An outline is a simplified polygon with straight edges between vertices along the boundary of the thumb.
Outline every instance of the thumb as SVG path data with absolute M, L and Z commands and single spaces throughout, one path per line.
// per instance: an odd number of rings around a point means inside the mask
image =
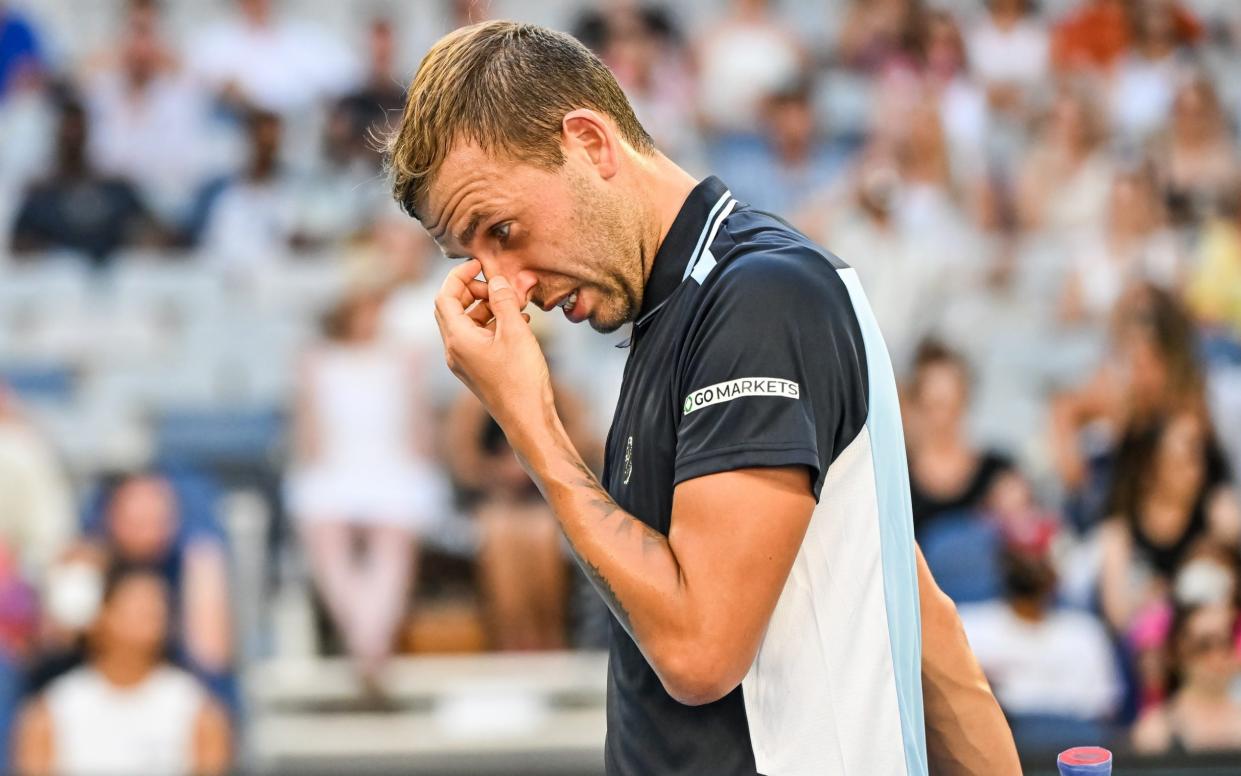
M 488 302 L 497 323 L 497 329 L 513 324 L 522 317 L 520 304 L 515 291 L 503 276 L 497 275 L 488 281 Z

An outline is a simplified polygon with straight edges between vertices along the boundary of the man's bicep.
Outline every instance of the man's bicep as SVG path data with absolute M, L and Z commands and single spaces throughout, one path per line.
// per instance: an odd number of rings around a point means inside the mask
M 802 542 L 816 502 L 810 488 L 811 470 L 802 466 L 736 469 L 683 481 L 675 488 L 669 542 L 681 570 L 686 593 L 693 597 L 707 643 L 720 644 L 743 673 L 752 659 Z

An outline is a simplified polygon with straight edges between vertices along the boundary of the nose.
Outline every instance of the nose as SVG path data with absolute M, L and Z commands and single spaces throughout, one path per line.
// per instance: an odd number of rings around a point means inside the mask
M 510 262 L 501 261 L 495 258 L 475 255 L 483 267 L 484 276 L 489 279 L 498 275 L 506 278 L 517 294 L 519 302 L 523 308 L 531 301 L 530 296 L 533 290 L 538 283 L 538 276 L 532 271 L 523 269 Z

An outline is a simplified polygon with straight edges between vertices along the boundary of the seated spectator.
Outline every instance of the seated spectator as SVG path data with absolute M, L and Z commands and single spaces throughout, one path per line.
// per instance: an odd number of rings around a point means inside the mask
M 909 462 L 911 501 L 915 531 L 921 533 L 937 517 L 955 512 L 992 510 L 998 506 L 997 498 L 1007 478 L 1018 478 L 1012 460 L 995 450 L 978 450 L 969 439 L 965 424 L 970 391 L 968 367 L 959 354 L 934 341 L 926 341 L 920 346 L 915 358 L 913 376 L 905 406 L 906 434 Z
M 805 67 L 805 56 L 800 42 L 775 13 L 771 0 L 732 0 L 724 17 L 706 28 L 695 44 L 699 84 L 699 112 L 703 123 L 709 131 L 722 135 L 753 133 L 757 128 L 762 97 L 799 76 Z
M 326 339 L 308 353 L 301 368 L 296 409 L 294 461 L 286 482 L 287 505 L 299 528 L 317 588 L 367 690 L 378 693 L 377 676 L 391 654 L 397 630 L 407 610 L 415 575 L 419 536 L 441 519 L 448 505 L 447 485 L 431 455 L 430 440 L 434 437 L 419 355 L 379 339 L 379 319 L 385 295 L 364 289 L 345 298 L 326 319 Z
M 245 111 L 256 110 L 280 114 L 293 114 L 308 110 L 323 100 L 342 96 L 358 85 L 362 75 L 361 68 L 348 47 L 328 31 L 292 17 L 278 16 L 273 7 L 273 0 L 236 0 L 240 13 L 204 28 L 191 42 L 191 68 L 224 102 Z
M 209 105 L 206 93 L 187 75 L 161 29 L 159 6 L 154 0 L 130 0 L 122 33 L 115 50 L 99 55 L 83 76 L 84 101 L 91 120 L 90 155 L 102 172 L 126 178 L 141 188 L 144 197 L 169 223 L 182 220 L 191 194 L 203 183 L 211 161 L 207 131 Z
M 843 155 L 827 143 L 817 123 L 811 99 L 809 82 L 799 82 L 773 92 L 764 99 L 760 116 L 764 144 L 752 153 L 740 152 L 722 160 L 721 174 L 741 200 L 761 209 L 787 217 L 791 216 L 815 194 L 826 188 L 844 168 Z
M 1144 0 L 1135 4 L 1131 19 L 1132 45 L 1129 52 L 1121 58 L 1110 77 L 1109 94 L 1113 126 L 1122 138 L 1141 141 L 1163 126 L 1172 103 L 1179 73 L 1187 66 L 1182 39 L 1177 36 L 1175 5 L 1169 0 Z
M 153 471 L 119 476 L 106 481 L 87 512 L 87 534 L 118 562 L 145 565 L 162 573 L 175 600 L 172 640 L 185 664 L 221 696 L 231 701 L 233 633 L 230 607 L 228 559 L 223 536 L 213 514 L 215 493 L 208 483 L 189 475 Z
M 1224 461 L 1212 437 L 1206 416 L 1193 408 L 1173 412 L 1138 433 L 1118 458 L 1114 477 L 1113 516 L 1101 527 L 1102 561 L 1099 592 L 1104 615 L 1115 632 L 1126 635 L 1138 616 L 1148 609 L 1162 605 L 1169 599 L 1174 574 L 1195 544 L 1206 538 L 1236 548 L 1241 540 L 1241 506 L 1228 482 Z
M 1204 73 L 1185 80 L 1176 91 L 1170 125 L 1164 136 L 1155 140 L 1153 151 L 1159 178 L 1174 225 L 1183 226 L 1216 212 L 1241 182 L 1241 162 L 1238 158 L 1234 137 L 1219 101 L 1215 86 Z
M 1053 460 L 1062 483 L 1072 497 L 1081 501 L 1076 508 L 1083 513 L 1073 516 L 1080 528 L 1087 528 L 1106 515 L 1106 498 L 1112 482 L 1111 467 L 1131 431 L 1146 427 L 1160 417 L 1179 408 L 1205 405 L 1205 374 L 1196 356 L 1195 329 L 1186 311 L 1170 293 L 1149 285 L 1136 285 L 1125 291 L 1113 312 L 1108 345 L 1101 364 L 1083 385 L 1053 398 L 1050 421 Z
M 838 60 L 848 68 L 872 75 L 882 74 L 889 66 L 907 64 L 921 27 L 925 4 L 920 0 L 854 0 L 848 9 L 836 44 Z
M 45 66 L 43 51 L 36 30 L 21 13 L 11 8 L 9 3 L 0 1 L 0 102 L 12 91 L 40 76 Z
M 1003 601 L 962 605 L 960 613 L 969 641 L 1004 711 L 1011 718 L 1034 716 L 1060 717 L 1099 723 L 1109 721 L 1117 710 L 1121 692 L 1120 673 L 1106 627 L 1090 613 L 1056 606 L 1057 576 L 1048 551 L 1055 524 L 1043 524 L 1027 535 L 1009 533 L 1001 556 L 1004 590 Z
M 600 57 L 612 70 L 629 99 L 639 120 L 661 150 L 682 165 L 698 163 L 702 152 L 695 119 L 696 87 L 684 43 L 667 10 L 657 6 L 638 7 L 621 4 L 606 11 L 591 14 L 582 22 L 583 32 L 596 40 L 593 45 Z
M 1052 59 L 1057 69 L 1063 71 L 1108 71 L 1132 45 L 1131 6 L 1139 5 L 1128 0 L 1087 0 L 1059 21 L 1054 30 L 1052 42 Z M 1171 3 L 1171 12 L 1176 39 L 1183 43 L 1194 42 L 1202 36 L 1203 30 L 1196 18 L 1179 3 Z
M 173 776 L 224 774 L 231 761 L 230 731 L 226 715 L 191 675 L 169 663 L 166 654 L 171 608 L 167 583 L 157 572 L 121 566 L 110 572 L 102 608 L 89 634 L 87 663 L 57 679 L 23 710 L 15 735 L 13 767 L 20 776 L 128 776 L 133 773 Z
M 67 476 L 50 445 L 20 414 L 14 397 L 0 383 L 0 494 L 0 541 L 13 555 L 19 574 L 37 586 L 42 586 L 47 569 L 71 545 L 76 529 L 72 488 Z
M 332 113 L 341 115 L 349 134 L 347 142 L 361 154 L 368 154 L 376 172 L 380 166 L 379 144 L 375 140 L 388 131 L 403 110 L 405 91 L 396 63 L 397 54 L 396 33 L 392 21 L 383 17 L 377 17 L 368 26 L 368 67 L 366 76 L 360 87 L 343 96 L 332 108 Z
M 986 14 L 976 22 L 968 34 L 967 43 L 971 70 L 986 90 L 989 104 L 995 112 L 1020 114 L 1033 93 L 1042 86 L 1049 68 L 1049 37 L 1047 27 L 1032 10 L 1030 0 L 988 0 Z
M 985 95 L 969 76 L 965 45 L 955 18 L 945 11 L 937 10 L 920 14 L 907 59 L 887 69 L 877 84 L 872 129 L 875 138 L 897 144 L 910 142 L 911 136 L 926 126 L 929 111 L 937 114 L 933 120 L 947 173 L 951 179 L 972 178 L 982 175 L 980 152 L 985 144 L 989 120 Z
M 322 148 L 315 164 L 298 176 L 292 193 L 293 207 L 292 239 L 299 248 L 338 248 L 364 235 L 373 220 L 392 200 L 373 148 L 374 138 L 368 136 L 371 126 L 356 124 L 360 117 L 340 102 L 328 109 L 323 129 Z
M 104 264 L 117 248 L 140 245 L 159 245 L 165 241 L 165 234 L 145 206 L 138 192 L 128 181 L 98 173 L 90 163 L 87 154 L 89 138 L 87 117 L 81 105 L 70 102 L 61 106 L 53 170 L 50 175 L 30 187 L 18 209 L 12 246 L 15 253 L 62 248 L 80 252 L 97 264 Z
M 1143 754 L 1176 753 L 1193 753 L 1241 749 L 1241 704 L 1229 693 L 1241 672 L 1237 649 L 1238 615 L 1235 605 L 1215 603 L 1181 607 L 1174 616 L 1169 651 L 1173 667 L 1171 681 L 1175 689 L 1167 702 L 1149 710 L 1140 718 L 1132 733 L 1133 747 Z
M 1241 348 L 1241 196 L 1234 195 L 1226 212 L 1210 218 L 1203 226 L 1186 286 L 1186 300 L 1199 324 L 1205 327 L 1210 338 L 1231 341 L 1233 352 Z
M 1059 91 L 1018 173 L 1016 194 L 1019 219 L 1023 228 L 1061 233 L 1096 224 L 1102 220 L 1113 175 L 1103 144 L 1106 139 L 1106 132 L 1094 97 L 1080 85 L 1067 85 Z
M 1167 225 L 1166 216 L 1150 171 L 1145 168 L 1117 172 L 1112 184 L 1105 221 L 1098 227 L 1089 227 L 1072 242 L 1069 274 L 1061 301 L 1061 315 L 1066 322 L 1102 328 L 1126 288 L 1136 283 L 1146 282 L 1172 292 L 1177 288 L 1182 274 L 1182 262 L 1177 238 Z
M 470 496 L 481 539 L 478 558 L 479 583 L 494 648 L 505 651 L 562 649 L 566 644 L 566 606 L 569 589 L 568 565 L 558 524 L 553 513 L 514 455 L 503 432 L 473 395 L 462 391 L 447 420 L 447 452 L 454 477 Z M 596 445 L 584 439 L 583 411 L 571 392 L 556 386 L 557 408 L 571 437 L 586 444 L 577 445 L 589 461 L 598 460 Z
M 287 254 L 295 239 L 297 184 L 281 165 L 282 120 L 274 113 L 252 112 L 247 118 L 247 138 L 249 146 L 249 159 L 246 167 L 239 176 L 210 183 L 199 195 L 188 229 L 210 262 L 230 270 L 244 272 L 280 259 Z

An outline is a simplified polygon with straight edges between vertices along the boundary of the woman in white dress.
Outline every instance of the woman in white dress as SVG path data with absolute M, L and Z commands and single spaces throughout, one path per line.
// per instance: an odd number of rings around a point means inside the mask
M 301 369 L 295 417 L 294 461 L 285 485 L 287 502 L 309 556 L 312 573 L 329 612 L 363 680 L 372 687 L 376 674 L 388 657 L 412 587 L 418 533 L 440 515 L 446 500 L 446 484 L 430 458 L 432 434 L 429 413 L 415 354 L 378 338 L 378 322 L 384 294 L 365 290 L 347 297 L 326 319 L 326 338 L 306 355 Z

